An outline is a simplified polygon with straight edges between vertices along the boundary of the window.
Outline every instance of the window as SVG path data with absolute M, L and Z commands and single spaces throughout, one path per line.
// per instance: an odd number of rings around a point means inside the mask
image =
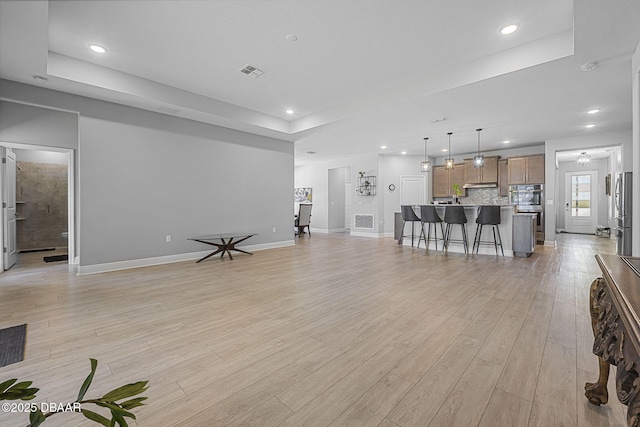
M 571 180 L 571 213 L 572 217 L 586 217 L 591 216 L 591 175 L 572 175 Z

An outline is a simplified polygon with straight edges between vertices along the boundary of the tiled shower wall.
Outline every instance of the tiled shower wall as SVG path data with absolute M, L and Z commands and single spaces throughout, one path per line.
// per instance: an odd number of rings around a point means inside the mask
M 67 193 L 67 164 L 38 163 L 34 162 L 18 161 L 16 198 L 18 218 L 17 225 L 17 250 L 24 250 L 67 247 L 67 240 L 60 233 L 67 231 L 68 224 L 67 219 L 68 214 Z

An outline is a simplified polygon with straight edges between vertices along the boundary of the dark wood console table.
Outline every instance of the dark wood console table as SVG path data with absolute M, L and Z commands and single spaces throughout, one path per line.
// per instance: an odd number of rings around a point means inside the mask
M 252 253 L 236 248 L 235 245 L 236 245 L 251 237 L 256 235 L 254 232 L 253 234 L 247 233 L 223 233 L 219 234 L 215 234 L 191 238 L 188 239 L 216 247 L 216 250 L 195 262 L 198 263 L 216 254 L 221 253 L 221 259 L 226 252 L 231 260 L 232 259 L 231 250 L 251 255 Z
M 608 403 L 607 380 L 609 376 L 610 364 L 617 366 L 616 381 L 616 393 L 619 400 L 628 407 L 627 414 L 628 425 L 635 427 L 640 426 L 640 300 L 640 258 L 623 257 L 611 255 L 595 255 L 604 276 L 592 282 L 590 290 L 590 308 L 594 341 L 593 352 L 598 356 L 599 368 L 598 382 L 585 384 L 585 395 L 591 403 L 599 405 Z

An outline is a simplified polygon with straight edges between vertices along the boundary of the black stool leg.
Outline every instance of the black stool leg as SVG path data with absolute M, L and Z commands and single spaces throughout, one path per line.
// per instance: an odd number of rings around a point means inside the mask
M 463 243 L 465 254 L 468 254 L 468 242 L 465 225 L 463 224 L 461 224 L 462 229 Z
M 504 254 L 502 242 L 500 233 L 499 228 L 498 226 L 494 226 L 497 232 L 499 241 L 500 248 L 501 250 L 502 256 L 504 256 Z M 496 253 L 497 255 L 497 251 L 496 249 Z
M 479 250 L 481 236 L 482 230 L 482 224 L 478 224 L 476 228 L 476 232 L 475 234 L 473 248 L 472 252 L 476 254 L 478 254 Z

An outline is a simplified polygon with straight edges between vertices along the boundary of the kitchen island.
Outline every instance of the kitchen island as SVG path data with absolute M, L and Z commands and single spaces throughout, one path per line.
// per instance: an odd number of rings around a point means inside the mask
M 510 205 L 503 205 L 501 208 L 501 224 L 498 226 L 500 231 L 505 256 L 513 257 L 512 238 L 512 226 L 514 210 L 514 206 Z M 479 210 L 483 205 L 463 205 L 467 219 L 466 232 L 468 240 L 469 254 L 471 252 L 477 224 L 475 223 Z M 461 242 L 462 238 L 462 233 L 460 225 L 452 225 L 451 230 L 451 241 L 449 245 L 448 252 L 453 253 L 464 253 L 464 248 Z M 411 235 L 411 227 L 415 225 L 415 235 L 419 237 L 420 231 L 420 223 L 415 224 L 407 223 L 403 231 L 403 235 Z M 495 255 L 495 251 L 494 247 L 487 245 L 481 245 L 478 254 Z M 481 240 L 488 241 L 493 239 L 491 227 L 484 227 Z M 441 218 L 444 219 L 445 207 L 451 205 L 443 204 L 433 204 Z M 429 250 L 435 250 L 436 249 L 432 231 L 432 239 L 429 243 Z M 414 210 L 419 218 L 420 214 L 420 206 L 414 206 Z M 411 239 L 403 239 L 403 245 L 411 245 Z M 442 250 L 442 241 L 438 241 L 438 251 Z M 441 238 L 440 227 L 438 226 L 437 234 L 439 239 Z M 426 234 L 428 225 L 425 223 L 425 232 Z M 424 248 L 424 242 L 420 241 L 420 245 Z M 446 223 L 442 225 L 446 228 Z

